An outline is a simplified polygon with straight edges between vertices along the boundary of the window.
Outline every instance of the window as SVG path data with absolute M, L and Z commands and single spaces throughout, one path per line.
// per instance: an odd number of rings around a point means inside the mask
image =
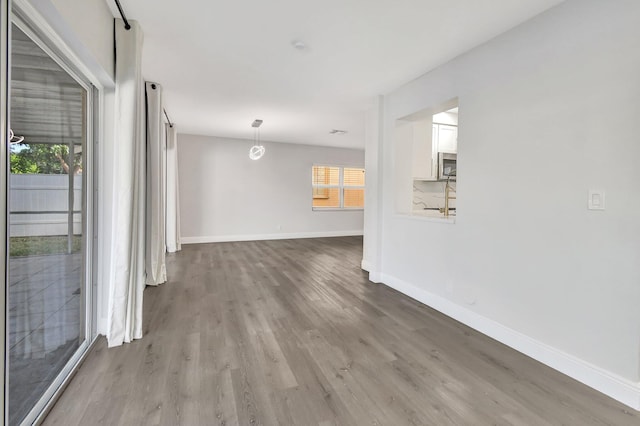
M 365 170 L 361 168 L 353 168 L 334 166 L 313 166 L 312 171 L 312 206 L 314 210 L 331 209 L 363 209 L 364 203 Z

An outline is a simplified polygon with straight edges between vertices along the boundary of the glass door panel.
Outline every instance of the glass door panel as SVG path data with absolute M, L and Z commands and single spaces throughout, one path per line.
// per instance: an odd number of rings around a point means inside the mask
M 9 147 L 10 163 L 9 190 L 8 320 L 9 359 L 8 370 L 8 407 L 10 424 L 20 424 L 42 399 L 86 339 L 85 326 L 85 222 L 85 153 L 87 129 L 87 90 L 19 28 L 13 24 L 12 33 L 10 115 L 10 126 L 15 137 Z

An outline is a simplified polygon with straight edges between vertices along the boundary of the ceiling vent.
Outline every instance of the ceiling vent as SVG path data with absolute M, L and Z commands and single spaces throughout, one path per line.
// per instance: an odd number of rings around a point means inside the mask
M 332 129 L 329 133 L 329 134 L 334 135 L 342 135 L 347 133 L 347 131 L 346 130 Z

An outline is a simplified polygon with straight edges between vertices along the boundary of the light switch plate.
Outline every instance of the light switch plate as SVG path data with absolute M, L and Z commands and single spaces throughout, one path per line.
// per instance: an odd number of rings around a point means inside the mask
M 604 190 L 588 190 L 588 210 L 605 210 L 605 194 Z

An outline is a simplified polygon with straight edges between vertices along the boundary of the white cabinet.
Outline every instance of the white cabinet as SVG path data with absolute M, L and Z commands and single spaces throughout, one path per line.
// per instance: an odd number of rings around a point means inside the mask
M 432 122 L 430 118 L 412 121 L 412 137 L 413 141 L 412 160 L 412 175 L 415 180 L 437 180 L 437 152 L 433 143 L 434 140 L 432 130 Z
M 397 143 L 402 141 L 411 147 L 411 174 L 413 180 L 434 181 L 438 179 L 438 152 L 451 153 L 457 153 L 457 126 L 453 125 L 433 123 L 432 117 L 430 116 L 425 118 L 397 121 L 396 136 Z
M 413 144 L 412 173 L 414 180 L 438 180 L 438 153 L 457 153 L 457 138 L 458 130 L 457 126 L 451 125 L 434 123 L 429 119 L 424 119 L 411 122 L 411 127 Z
M 437 142 L 437 148 L 436 152 L 453 153 L 457 153 L 457 140 L 458 130 L 457 126 L 453 126 L 444 124 L 433 124 L 433 140 Z

